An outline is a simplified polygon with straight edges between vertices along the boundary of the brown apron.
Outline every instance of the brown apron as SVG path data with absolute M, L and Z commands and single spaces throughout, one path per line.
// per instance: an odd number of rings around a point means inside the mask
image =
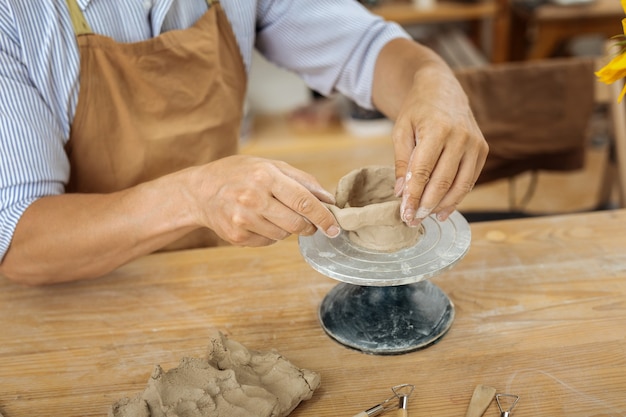
M 231 27 L 219 3 L 208 0 L 209 10 L 191 27 L 184 30 L 174 30 L 141 42 L 125 44 L 92 32 L 75 0 L 67 0 L 80 52 L 80 88 L 76 112 L 66 149 L 71 165 L 71 173 L 66 192 L 107 193 L 121 190 L 184 168 L 202 164 L 236 153 L 246 85 L 246 73 L 240 52 Z M 199 229 L 167 248 L 172 249 L 215 245 L 221 242 L 210 229 Z

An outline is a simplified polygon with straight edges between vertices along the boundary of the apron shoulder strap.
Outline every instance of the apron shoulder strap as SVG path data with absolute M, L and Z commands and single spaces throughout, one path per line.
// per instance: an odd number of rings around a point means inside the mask
M 90 26 L 86 20 L 76 0 L 66 0 L 68 7 L 71 19 L 74 29 L 76 35 L 92 34 L 93 32 Z M 207 4 L 209 8 L 214 4 L 218 4 L 220 0 L 206 0 Z
M 73 27 L 76 35 L 90 34 L 93 33 L 92 29 L 86 20 L 76 0 L 66 0 L 68 7 Z

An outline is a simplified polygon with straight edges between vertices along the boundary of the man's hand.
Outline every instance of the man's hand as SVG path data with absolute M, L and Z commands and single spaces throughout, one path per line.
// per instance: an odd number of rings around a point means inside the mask
M 443 61 L 427 48 L 407 39 L 397 39 L 386 45 L 380 53 L 376 66 L 373 103 L 389 117 L 396 120 L 392 135 L 395 153 L 396 177 L 396 195 L 402 196 L 401 217 L 407 225 L 416 226 L 431 213 L 436 213 L 438 220 L 443 221 L 453 212 L 478 179 L 488 153 L 488 146 L 473 116 L 465 93 L 452 72 Z
M 334 217 L 322 202 L 334 204 L 334 197 L 329 193 L 310 175 L 282 162 L 241 155 L 237 155 L 216 161 L 200 169 L 199 186 L 197 190 L 190 190 L 196 201 L 198 219 L 201 224 L 214 230 L 222 239 L 239 246 L 261 246 L 271 244 L 292 234 L 311 235 L 319 228 L 330 238 L 339 235 L 339 226 Z

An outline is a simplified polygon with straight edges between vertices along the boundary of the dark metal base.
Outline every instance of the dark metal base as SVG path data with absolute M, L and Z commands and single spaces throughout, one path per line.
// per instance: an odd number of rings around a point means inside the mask
M 322 327 L 332 338 L 344 345 L 369 354 L 390 355 L 406 353 L 427 347 L 438 341 L 451 327 L 454 317 L 454 305 L 445 293 L 428 280 L 412 284 L 386 287 L 360 286 L 342 283 L 333 288 L 324 299 L 320 307 L 319 316 Z

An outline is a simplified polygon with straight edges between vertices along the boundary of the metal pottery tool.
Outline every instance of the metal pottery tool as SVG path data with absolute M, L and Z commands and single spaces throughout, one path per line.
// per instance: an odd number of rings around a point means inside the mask
M 398 406 L 397 417 L 408 417 L 408 399 L 414 389 L 414 385 L 404 384 L 397 386 L 393 387 L 392 390 L 396 395 L 399 400 Z
M 511 394 L 496 394 L 495 398 L 500 412 L 501 413 L 500 417 L 510 417 L 513 409 L 519 400 L 519 396 Z M 504 401 L 500 402 L 502 398 L 506 398 L 510 400 L 505 406 Z
M 475 389 L 466 412 L 465 417 L 481 417 L 485 412 L 493 400 L 496 394 L 496 389 L 492 387 L 484 385 L 478 385 Z
M 471 237 L 470 226 L 460 213 L 454 212 L 445 222 L 439 222 L 429 215 L 422 223 L 423 234 L 413 246 L 394 252 L 381 252 L 364 248 L 352 242 L 345 231 L 332 240 L 319 231 L 311 236 L 299 236 L 299 245 L 302 256 L 316 271 L 341 282 L 326 295 L 319 309 L 320 323 L 328 335 L 343 345 L 368 353 L 385 355 L 406 353 L 430 346 L 441 338 L 451 327 L 454 316 L 454 305 L 446 294 L 428 280 L 453 266 L 463 258 L 469 248 Z
M 398 416 L 407 417 L 406 411 L 408 402 L 408 398 L 414 390 L 414 385 L 406 384 L 403 384 L 392 387 L 393 395 L 376 405 L 353 416 L 354 417 L 375 417 L 387 411 L 397 408 L 399 413 L 404 409 L 404 414 L 398 414 Z M 399 400 L 399 402 L 395 402 L 394 400 Z
M 382 402 L 359 413 L 352 417 L 374 417 L 379 415 L 386 411 L 394 409 L 398 405 L 392 401 L 397 398 L 395 394 L 394 395 L 386 399 Z

